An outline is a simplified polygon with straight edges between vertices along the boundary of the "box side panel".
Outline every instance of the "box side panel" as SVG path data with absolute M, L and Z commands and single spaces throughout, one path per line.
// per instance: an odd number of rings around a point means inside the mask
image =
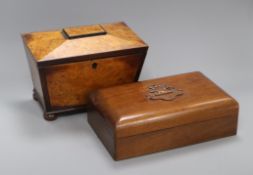
M 30 52 L 26 46 L 24 46 L 27 57 L 28 62 L 32 79 L 33 84 L 34 88 L 33 90 L 34 95 L 34 99 L 35 97 L 37 101 L 38 100 L 44 109 L 46 108 L 42 87 L 40 74 L 38 66 L 34 58 L 32 57 Z
M 107 149 L 113 158 L 114 156 L 115 158 L 115 141 L 114 132 L 112 128 L 100 114 L 96 111 L 89 111 L 88 114 L 88 122 L 95 132 L 96 134 L 102 142 Z
M 46 67 L 44 68 L 48 90 L 49 97 L 50 101 L 51 110 L 56 110 L 69 108 L 86 105 L 88 101 L 88 94 L 92 91 L 101 88 L 128 83 L 136 81 L 136 76 L 142 64 L 143 54 L 139 53 L 137 54 L 129 55 L 99 59 L 89 60 L 78 62 L 58 65 Z
M 142 50 L 140 54 L 140 58 L 141 56 L 140 61 L 139 67 L 136 74 L 135 81 L 138 81 L 142 70 L 143 65 L 145 61 L 148 50 L 148 46 L 142 49 L 140 50 Z
M 235 135 L 237 130 L 237 114 L 202 122 L 179 126 L 174 128 L 166 129 L 154 132 L 123 138 L 118 139 L 116 142 L 116 159 L 119 160 L 151 153 L 184 146 L 198 143 L 224 137 L 229 136 Z
M 137 135 L 144 133 L 153 132 L 158 130 L 171 128 L 180 126 L 192 123 L 200 122 L 210 120 L 212 119 L 225 117 L 230 115 L 232 116 L 238 112 L 238 105 L 233 99 L 229 98 L 224 98 L 226 99 L 221 99 L 213 101 L 212 100 L 208 101 L 203 105 L 196 106 L 192 107 L 185 107 L 185 110 L 183 107 L 174 112 L 168 112 L 167 114 L 159 115 L 157 113 L 153 114 L 153 120 L 146 120 L 150 117 L 144 118 L 139 117 L 134 120 L 123 125 L 118 123 L 117 132 L 117 137 L 119 138 L 132 136 Z M 142 114 L 152 116 L 147 111 L 142 113 L 138 113 L 140 117 Z M 158 112 L 160 107 L 156 106 Z

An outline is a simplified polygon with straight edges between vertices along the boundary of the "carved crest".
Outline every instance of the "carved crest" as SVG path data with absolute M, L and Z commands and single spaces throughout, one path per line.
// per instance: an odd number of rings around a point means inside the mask
M 148 93 L 147 98 L 150 100 L 160 100 L 171 101 L 173 100 L 178 96 L 184 95 L 183 90 L 174 88 L 174 87 L 164 84 L 158 84 L 156 85 L 152 85 L 148 87 Z

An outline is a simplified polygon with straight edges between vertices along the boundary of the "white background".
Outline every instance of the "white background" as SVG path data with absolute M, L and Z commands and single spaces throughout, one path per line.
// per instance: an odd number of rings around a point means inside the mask
M 198 0 L 130 1 L 112 0 L 102 1 L 94 0 L 90 1 L 80 0 L 1 0 L 0 5 L 0 156 L 0 175 L 81 175 L 100 174 L 121 175 L 160 174 L 223 175 L 253 175 L 253 139 L 252 135 L 253 129 L 252 103 L 253 95 L 253 7 L 253 1 L 247 0 Z M 150 48 L 139 80 L 154 78 L 197 70 L 202 72 L 239 101 L 240 105 L 239 129 L 237 136 L 186 147 L 131 159 L 117 162 L 113 161 L 110 156 L 87 123 L 85 113 L 60 118 L 53 122 L 44 121 L 42 117 L 42 111 L 38 104 L 32 100 L 32 85 L 29 70 L 20 36 L 20 33 L 79 25 L 113 22 L 114 21 L 124 21 L 149 44 Z

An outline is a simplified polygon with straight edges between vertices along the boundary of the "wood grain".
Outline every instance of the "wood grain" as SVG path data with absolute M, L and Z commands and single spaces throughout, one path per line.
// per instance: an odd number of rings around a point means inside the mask
M 129 55 L 127 56 L 116 57 L 110 58 L 93 60 L 75 63 L 52 66 L 46 69 L 46 76 L 48 89 L 50 100 L 51 107 L 54 109 L 70 106 L 83 105 L 87 104 L 87 98 L 89 93 L 94 90 L 101 88 L 133 82 L 141 63 L 141 55 Z
M 120 86 L 103 89 L 98 90 L 90 95 L 91 102 L 94 108 L 97 112 L 96 118 L 103 118 L 105 123 L 109 123 L 114 130 L 111 136 L 114 140 L 114 152 L 113 156 L 116 160 L 130 157 L 182 146 L 216 138 L 224 137 L 228 135 L 232 135 L 236 133 L 237 119 L 239 106 L 237 102 L 214 83 L 206 77 L 200 71 L 183 74 L 128 84 L 124 86 Z M 182 90 L 185 93 L 171 101 L 157 100 L 151 100 L 147 98 L 148 87 L 155 84 L 167 84 Z M 89 120 L 94 130 L 98 133 L 100 132 L 96 124 L 92 123 L 92 119 Z M 109 126 L 100 122 L 99 126 Z M 190 140 L 184 142 L 185 137 Z M 103 134 L 98 134 L 102 139 Z M 106 140 L 107 137 L 100 140 Z M 171 134 L 166 133 L 171 132 Z
M 63 29 L 63 31 L 66 35 L 67 37 L 71 39 L 75 38 L 79 38 L 84 37 L 93 36 L 97 35 L 106 34 L 105 30 L 103 29 L 101 25 L 89 25 L 91 26 L 86 26 L 72 27 L 68 27 Z
M 56 119 L 56 114 L 83 111 L 87 109 L 87 95 L 92 91 L 96 89 L 137 81 L 138 79 L 144 62 L 148 47 L 124 22 L 117 22 L 116 23 L 92 25 L 87 26 L 69 27 L 48 31 L 24 33 L 22 37 L 31 71 L 34 88 L 34 99 L 40 103 L 44 111 L 44 117 L 47 121 Z
M 116 160 L 120 160 L 132 157 L 148 154 L 189 145 L 194 144 L 200 143 L 206 141 L 217 139 L 224 137 L 231 136 L 236 134 L 237 122 L 237 117 L 232 115 L 202 122 L 198 122 L 167 129 L 157 131 L 139 135 L 117 139 L 116 142 L 117 151 L 114 155 Z
M 52 60 L 79 56 L 83 55 L 87 55 L 106 52 L 135 48 L 140 47 L 148 47 L 124 22 L 117 22 L 119 23 L 105 24 L 101 25 L 106 33 L 106 35 L 102 35 L 93 37 L 87 37 L 75 39 L 70 40 L 64 37 L 62 33 L 62 29 L 55 30 L 42 32 L 34 32 L 23 34 L 24 41 L 33 56 L 36 61 L 40 62 Z M 92 30 L 90 26 L 81 26 L 76 28 L 76 31 L 72 28 L 66 28 L 70 35 L 74 35 L 78 33 L 86 33 Z

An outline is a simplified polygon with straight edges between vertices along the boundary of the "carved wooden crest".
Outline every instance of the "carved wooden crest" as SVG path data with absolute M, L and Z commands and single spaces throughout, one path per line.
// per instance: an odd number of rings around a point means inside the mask
M 174 87 L 164 84 L 158 84 L 156 85 L 152 85 L 148 87 L 148 94 L 147 96 L 149 100 L 161 100 L 170 101 L 174 100 L 177 96 L 180 96 L 184 94 L 182 89 L 177 89 Z

